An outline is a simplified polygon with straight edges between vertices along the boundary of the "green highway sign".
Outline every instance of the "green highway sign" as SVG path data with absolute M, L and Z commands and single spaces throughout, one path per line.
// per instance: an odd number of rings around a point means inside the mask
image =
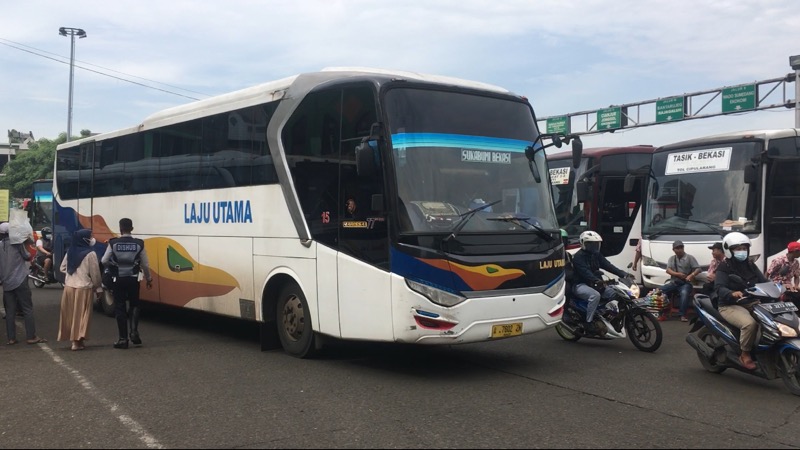
M 620 107 L 613 107 L 611 108 L 603 109 L 597 111 L 597 129 L 600 130 L 620 129 L 623 125 L 622 110 Z
M 555 133 L 570 134 L 570 122 L 568 116 L 561 116 L 557 117 L 548 118 L 546 122 L 546 127 L 547 133 Z
M 722 113 L 732 113 L 755 109 L 756 105 L 756 87 L 756 84 L 746 85 L 722 89 Z
M 675 97 L 659 100 L 656 101 L 656 122 L 659 123 L 683 120 L 684 116 L 685 106 L 685 99 L 682 97 Z

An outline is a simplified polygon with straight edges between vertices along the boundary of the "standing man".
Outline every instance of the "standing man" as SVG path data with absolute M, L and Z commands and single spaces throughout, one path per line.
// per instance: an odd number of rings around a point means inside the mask
M 0 281 L 2 281 L 4 293 L 3 302 L 6 311 L 7 345 L 13 345 L 18 343 L 16 336 L 16 315 L 18 307 L 23 313 L 28 344 L 34 344 L 48 342 L 44 339 L 40 338 L 36 335 L 35 322 L 33 314 L 32 295 L 27 281 L 29 270 L 29 263 L 32 258 L 24 243 L 12 244 L 9 238 L 9 223 L 1 223 L 0 229 Z
M 770 265 L 767 271 L 766 276 L 773 281 L 782 283 L 787 288 L 787 297 L 797 304 L 800 300 L 800 271 L 800 242 L 795 241 L 788 244 L 787 249 L 787 254 L 776 257 Z
M 112 289 L 114 297 L 115 315 L 117 322 L 119 334 L 119 339 L 112 347 L 122 349 L 128 349 L 128 322 L 130 319 L 130 340 L 135 345 L 142 345 L 138 330 L 138 324 L 140 316 L 139 294 L 140 290 L 139 272 L 143 272 L 146 280 L 148 289 L 152 289 L 152 279 L 143 240 L 131 237 L 133 226 L 131 218 L 122 218 L 119 222 L 121 237 L 111 239 L 101 261 L 106 268 L 110 265 L 117 267 L 116 281 Z M 128 303 L 130 303 L 130 311 L 128 311 Z
M 717 242 L 708 247 L 712 253 L 712 258 L 706 273 L 706 281 L 703 286 L 702 293 L 711 296 L 714 292 L 714 283 L 716 276 L 716 272 L 719 265 L 725 258 L 725 256 L 721 242 Z
M 670 281 L 664 285 L 661 289 L 663 293 L 668 295 L 673 292 L 678 291 L 680 295 L 680 320 L 684 322 L 688 322 L 687 312 L 693 289 L 693 283 L 696 276 L 700 273 L 701 269 L 695 258 L 691 255 L 685 253 L 684 249 L 684 245 L 682 241 L 678 240 L 673 242 L 672 246 L 674 255 L 669 258 L 666 271 L 671 277 Z

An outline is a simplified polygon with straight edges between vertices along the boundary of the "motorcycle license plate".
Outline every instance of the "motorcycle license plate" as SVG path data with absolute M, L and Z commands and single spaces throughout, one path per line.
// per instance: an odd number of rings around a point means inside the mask
M 788 312 L 793 312 L 798 311 L 798 307 L 794 304 L 789 302 L 782 302 L 780 303 L 773 303 L 761 304 L 761 306 L 768 310 L 772 314 L 780 314 Z
M 521 335 L 523 330 L 523 323 L 513 323 L 509 324 L 493 325 L 492 330 L 491 338 L 502 338 L 516 336 Z

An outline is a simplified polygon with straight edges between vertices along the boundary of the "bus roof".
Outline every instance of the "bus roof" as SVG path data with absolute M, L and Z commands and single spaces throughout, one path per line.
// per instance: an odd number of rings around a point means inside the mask
M 421 74 L 414 72 L 356 67 L 328 67 L 321 71 L 296 75 L 197 101 L 173 107 L 151 114 L 139 125 L 93 136 L 59 145 L 58 149 L 77 145 L 81 142 L 114 137 L 164 126 L 214 114 L 226 112 L 259 104 L 278 100 L 285 97 L 301 97 L 318 86 L 328 82 L 359 77 L 384 80 L 403 79 L 464 88 L 514 95 L 506 89 L 485 83 L 444 76 Z
M 680 148 L 691 147 L 716 143 L 736 141 L 746 139 L 770 139 L 790 137 L 798 137 L 800 129 L 794 128 L 787 128 L 785 129 L 773 129 L 749 130 L 725 133 L 697 138 L 692 139 L 670 144 L 660 147 L 655 151 L 659 152 L 668 151 Z
M 634 145 L 636 146 L 614 147 L 598 147 L 584 148 L 582 152 L 582 157 L 600 157 L 610 155 L 633 153 L 654 153 L 655 147 L 651 145 Z M 572 157 L 572 152 L 568 150 L 561 150 L 561 151 L 547 155 L 547 160 L 555 160 L 568 159 Z

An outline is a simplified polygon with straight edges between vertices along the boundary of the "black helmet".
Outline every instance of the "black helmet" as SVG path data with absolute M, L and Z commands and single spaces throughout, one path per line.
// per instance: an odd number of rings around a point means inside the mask
M 50 227 L 45 227 L 41 230 L 41 234 L 44 239 L 49 239 L 52 234 L 52 231 Z

